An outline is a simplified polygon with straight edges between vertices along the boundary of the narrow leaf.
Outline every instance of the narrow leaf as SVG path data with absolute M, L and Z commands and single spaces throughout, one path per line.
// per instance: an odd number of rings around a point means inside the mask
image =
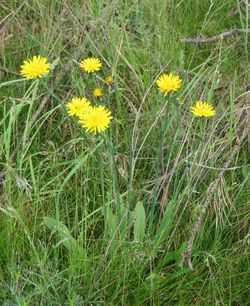
M 138 202 L 136 205 L 134 215 L 134 239 L 137 241 L 142 242 L 144 238 L 145 234 L 145 224 L 146 220 L 145 215 L 145 210 L 142 202 Z
M 73 238 L 68 228 L 62 223 L 50 217 L 45 217 L 44 220 L 44 224 L 53 232 L 57 234 L 60 240 L 58 244 L 61 244 L 65 246 L 70 253 L 71 259 L 73 263 L 77 265 L 81 264 L 82 266 L 83 262 L 86 267 L 87 254 L 85 250 L 82 246 L 78 244 L 77 240 Z
M 155 238 L 156 243 L 160 243 L 162 239 L 166 239 L 168 237 L 170 230 L 172 226 L 172 221 L 174 216 L 175 208 L 175 203 L 174 201 L 170 201 L 167 206 L 165 210 L 161 221 L 160 224 L 159 230 L 157 232 Z

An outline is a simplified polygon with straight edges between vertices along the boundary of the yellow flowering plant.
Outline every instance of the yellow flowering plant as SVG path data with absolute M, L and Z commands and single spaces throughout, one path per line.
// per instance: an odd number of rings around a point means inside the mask
M 82 98 L 77 97 L 73 97 L 71 101 L 66 104 L 67 111 L 69 116 L 76 116 L 78 117 L 87 110 L 91 107 L 90 103 L 91 102 L 84 97 Z
M 96 72 L 100 70 L 102 65 L 101 61 L 97 58 L 92 57 L 90 58 L 85 59 L 80 62 L 80 67 L 84 72 L 89 74 L 90 73 Z
M 195 117 L 211 117 L 215 115 L 215 113 L 216 113 L 214 108 L 213 105 L 210 104 L 206 102 L 201 101 L 197 101 L 194 106 L 193 105 L 190 109 L 192 113 Z
M 100 97 L 104 96 L 103 95 L 102 92 L 99 88 L 95 88 L 93 91 L 93 96 L 97 98 Z
M 178 91 L 181 85 L 182 81 L 178 75 L 168 74 L 162 74 L 156 81 L 156 83 L 160 92 L 163 92 L 165 97 L 168 93 Z
M 103 106 L 93 106 L 87 111 L 83 113 L 79 116 L 79 123 L 85 128 L 87 132 L 92 133 L 95 135 L 97 133 L 103 132 L 109 127 L 112 117 L 111 112 Z
M 22 76 L 29 80 L 30 79 L 42 78 L 42 77 L 46 76 L 49 72 L 51 64 L 47 62 L 47 60 L 46 58 L 39 55 L 37 56 L 33 56 L 32 59 L 29 59 L 25 60 L 21 66 L 21 68 L 20 72 Z

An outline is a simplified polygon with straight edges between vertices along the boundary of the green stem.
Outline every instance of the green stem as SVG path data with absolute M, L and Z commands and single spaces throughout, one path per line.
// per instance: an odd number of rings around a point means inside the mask
M 200 117 L 200 123 L 199 121 L 200 129 L 200 139 L 203 144 L 205 140 L 206 130 L 206 123 L 207 123 L 206 119 L 202 117 L 201 119 Z
M 164 117 L 166 118 L 165 126 L 161 135 L 156 159 L 157 165 L 157 171 L 158 179 L 155 184 L 153 192 L 153 196 L 152 198 L 153 200 L 152 205 L 149 206 L 152 207 L 152 208 L 150 212 L 149 229 L 153 224 L 154 216 L 156 205 L 158 199 L 157 197 L 159 190 L 159 186 L 158 184 L 161 172 L 161 161 L 162 149 L 164 145 L 164 140 L 167 133 L 169 129 L 174 121 L 178 116 L 178 110 L 175 105 L 175 107 L 172 107 L 173 112 L 174 112 L 172 116 L 167 115 L 169 114 L 168 110 L 167 109 Z M 173 103 L 173 99 L 172 101 L 170 97 L 170 99 L 169 104 L 171 108 L 171 103 Z
M 85 155 L 80 159 L 79 158 L 79 163 L 76 164 L 71 170 L 66 177 L 61 185 L 59 190 L 58 191 L 55 204 L 56 216 L 56 220 L 59 221 L 60 221 L 60 197 L 64 187 L 69 180 L 80 168 L 85 162 L 88 158 L 89 156 L 93 155 L 98 148 L 103 144 L 103 140 L 102 140 L 94 147 L 92 151 L 91 151 Z
M 30 91 L 30 94 L 32 94 L 31 99 L 29 104 L 28 113 L 26 117 L 25 125 L 22 137 L 21 150 L 20 154 L 18 154 L 20 158 L 19 168 L 22 169 L 22 163 L 25 156 L 26 149 L 25 147 L 28 137 L 29 137 L 30 129 L 31 128 L 29 123 L 31 116 L 33 108 L 34 102 L 36 100 L 38 89 L 39 84 L 39 80 L 35 80 L 33 84 L 30 86 L 29 91 L 32 87 L 32 91 Z M 27 94 L 25 97 L 26 98 Z
M 17 83 L 23 82 L 26 81 L 26 78 L 20 78 L 22 79 L 13 80 L 1 83 L 0 84 L 0 88 L 11 85 Z

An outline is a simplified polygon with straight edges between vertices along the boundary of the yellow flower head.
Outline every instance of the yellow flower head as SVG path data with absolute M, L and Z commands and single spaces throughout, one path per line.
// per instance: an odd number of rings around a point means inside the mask
M 27 79 L 31 79 L 40 78 L 44 77 L 49 71 L 51 65 L 48 63 L 46 58 L 39 55 L 37 56 L 33 56 L 33 58 L 32 59 L 28 59 L 24 61 L 20 68 L 21 68 L 20 72 L 22 76 L 23 76 Z
M 206 102 L 198 101 L 197 101 L 195 105 L 196 106 L 191 107 L 190 109 L 194 116 L 201 117 L 210 117 L 215 115 L 215 113 L 216 113 L 214 108 L 213 105 L 210 104 Z
M 93 91 L 93 96 L 95 97 L 99 97 L 103 96 L 103 95 L 100 89 L 99 88 L 95 88 Z
M 177 102 L 180 106 L 184 105 L 184 103 L 183 99 L 179 98 L 177 98 Z
M 85 98 L 74 97 L 70 102 L 66 104 L 67 112 L 69 116 L 73 116 L 75 115 L 79 117 L 82 114 L 90 108 L 91 108 L 90 102 L 84 97 Z
M 89 132 L 95 134 L 98 132 L 103 132 L 109 127 L 112 116 L 110 111 L 108 110 L 103 106 L 99 106 L 95 107 L 96 106 L 92 107 L 86 112 L 80 115 L 80 119 L 79 121 L 82 126 Z
M 162 92 L 164 92 L 164 96 L 166 96 L 169 92 L 173 91 L 177 91 L 180 87 L 182 82 L 179 76 L 171 74 L 162 74 L 156 81 L 156 85 L 157 83 L 158 89 Z
M 84 72 L 88 73 L 92 73 L 96 71 L 99 71 L 102 65 L 99 59 L 97 58 L 89 58 L 82 60 L 80 63 L 80 67 L 82 68 Z
M 105 82 L 108 84 L 112 84 L 114 81 L 113 82 L 113 77 L 112 76 L 108 76 L 105 78 Z

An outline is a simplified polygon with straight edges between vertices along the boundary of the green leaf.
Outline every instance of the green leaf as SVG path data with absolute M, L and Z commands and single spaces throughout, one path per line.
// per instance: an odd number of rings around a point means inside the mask
M 110 250 L 111 252 L 115 252 L 117 248 L 118 238 L 118 220 L 117 215 L 113 214 L 112 210 L 108 207 L 105 210 L 104 216 L 105 226 L 105 239 L 109 241 Z
M 142 202 L 138 202 L 136 205 L 134 215 L 134 238 L 136 241 L 143 242 L 143 241 L 145 234 L 145 227 L 146 223 L 145 210 Z
M 106 208 L 105 223 L 105 232 L 109 237 L 110 239 L 114 239 L 114 238 L 117 234 L 118 225 L 117 216 L 114 215 L 109 207 Z
M 61 243 L 70 251 L 74 248 L 76 240 L 75 242 L 75 240 L 72 236 L 70 232 L 66 226 L 62 223 L 54 219 L 49 217 L 45 217 L 44 219 L 44 223 L 52 232 L 56 232 L 57 233 Z
M 166 278 L 158 273 L 153 273 L 153 272 L 147 276 L 145 280 L 145 285 L 147 286 L 148 290 L 153 291 L 158 290 L 161 286 L 162 284 L 166 282 Z
M 26 80 L 26 78 L 19 78 L 21 79 L 11 80 L 13 81 L 8 81 L 1 83 L 0 84 L 0 89 L 2 87 L 11 85 L 17 83 L 22 82 Z
M 118 216 L 118 221 L 119 231 L 122 238 L 124 238 L 126 235 L 127 231 L 128 221 L 129 215 L 127 210 L 125 206 L 125 204 L 121 196 L 119 199 Z
M 242 168 L 242 172 L 244 177 L 247 181 L 249 184 L 250 182 L 250 167 L 246 165 L 245 164 Z
M 156 244 L 160 243 L 163 238 L 165 239 L 168 237 L 170 229 L 171 229 L 172 225 L 172 221 L 174 216 L 175 208 L 175 203 L 174 201 L 170 201 L 167 206 L 165 210 L 158 230 L 156 234 L 155 239 Z
M 45 217 L 44 220 L 44 224 L 50 229 L 52 233 L 56 233 L 57 234 L 60 241 L 59 241 L 57 245 L 61 244 L 66 247 L 66 248 L 69 252 L 70 255 L 71 265 L 74 270 L 78 268 L 80 268 L 87 265 L 87 254 L 84 248 L 78 244 L 77 240 L 73 238 L 68 228 L 62 223 L 53 218 L 49 217 Z

